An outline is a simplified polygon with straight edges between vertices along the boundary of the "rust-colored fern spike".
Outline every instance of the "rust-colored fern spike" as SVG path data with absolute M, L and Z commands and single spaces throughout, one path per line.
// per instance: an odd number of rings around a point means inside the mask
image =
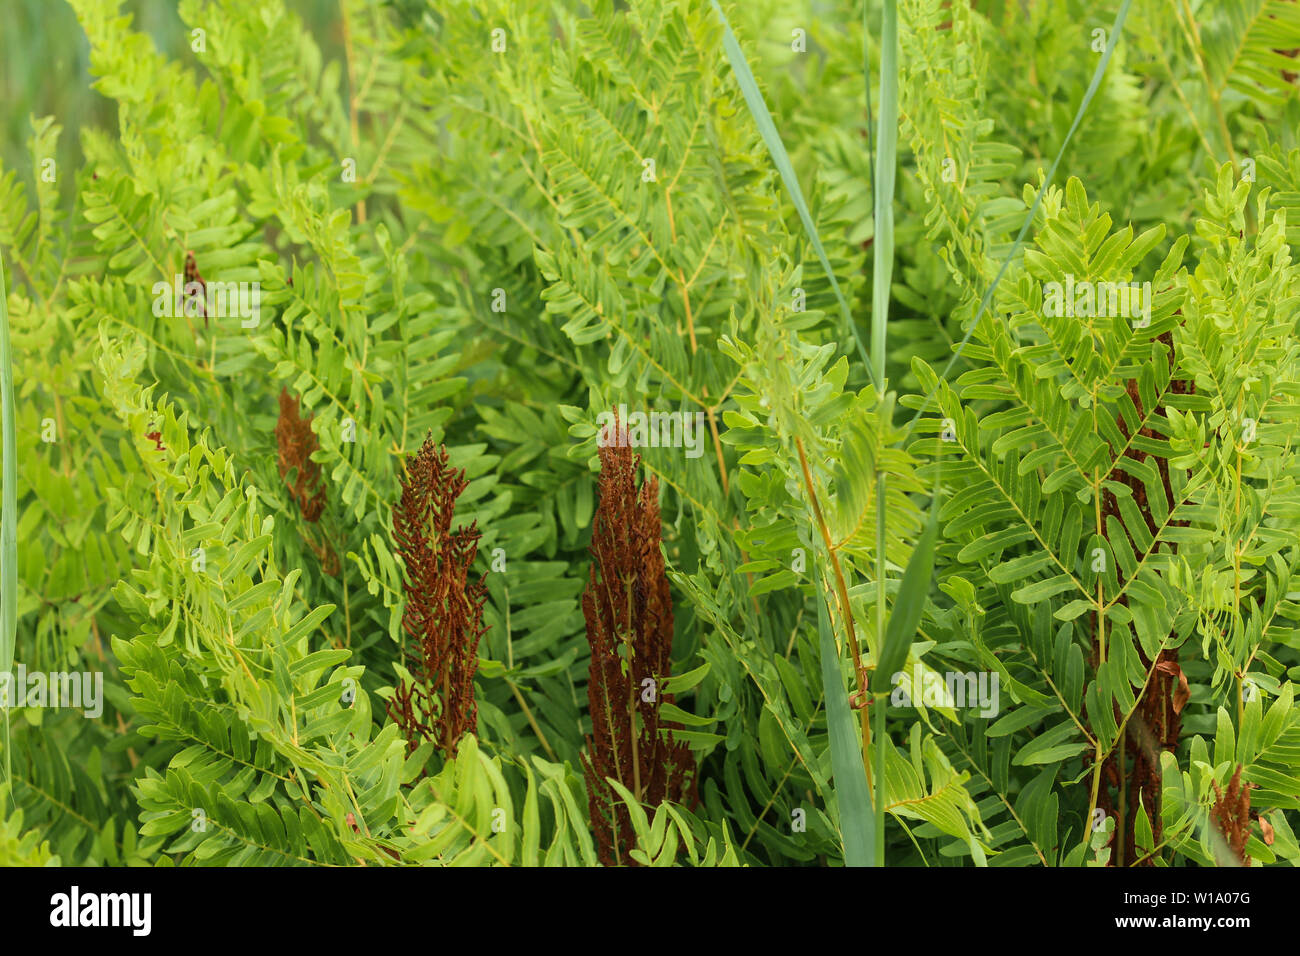
M 324 509 L 326 498 L 320 465 L 309 457 L 319 448 L 319 441 L 311 427 L 313 415 L 309 413 L 305 418 L 300 417 L 300 401 L 282 388 L 279 399 L 280 412 L 275 431 L 277 443 L 279 473 L 296 500 L 305 520 L 313 523 L 318 521 Z M 291 483 L 289 479 L 290 472 L 294 476 Z
M 388 708 L 389 714 L 399 725 L 412 753 L 423 740 L 430 740 L 448 756 L 455 756 L 459 739 L 476 726 L 477 713 L 473 683 L 477 665 L 477 647 L 483 633 L 482 618 L 487 591 L 483 579 L 470 584 L 468 578 L 481 535 L 475 524 L 451 532 L 456 500 L 468 485 L 463 472 L 450 468 L 445 448 L 436 448 L 429 436 L 416 455 L 408 458 L 402 493 L 393 521 L 394 542 L 406 568 L 404 632 L 417 646 L 411 673 L 413 681 L 400 683 Z
M 1238 862 L 1246 866 L 1250 866 L 1250 859 L 1245 850 L 1251 826 L 1249 784 L 1242 786 L 1240 778 L 1243 767 L 1238 764 L 1225 793 L 1216 782 L 1212 783 L 1216 798 L 1212 813 L 1218 830 Z
M 591 655 L 588 695 L 592 727 L 584 760 L 590 815 L 604 865 L 633 864 L 629 854 L 635 843 L 629 811 L 605 778 L 615 778 L 644 804 L 655 807 L 665 800 L 692 804 L 696 802 L 694 761 L 686 744 L 672 739 L 673 725 L 660 719 L 660 702 L 672 702 L 672 695 L 662 693 L 664 679 L 669 676 L 673 633 L 673 613 L 662 553 L 657 481 L 651 476 L 637 489 L 639 458 L 633 454 L 618 420 L 601 434 L 599 501 L 594 517 L 591 550 L 593 561 L 582 603 Z
M 311 459 L 311 455 L 321 446 L 311 427 L 312 415 L 301 418 L 300 401 L 282 388 L 279 400 L 280 410 L 276 428 L 278 470 L 296 502 L 305 521 L 314 524 L 318 522 L 326 505 L 326 491 L 320 465 Z M 324 537 L 319 542 L 309 530 L 303 528 L 303 540 L 320 560 L 322 569 L 328 575 L 337 576 L 341 569 L 337 553 Z

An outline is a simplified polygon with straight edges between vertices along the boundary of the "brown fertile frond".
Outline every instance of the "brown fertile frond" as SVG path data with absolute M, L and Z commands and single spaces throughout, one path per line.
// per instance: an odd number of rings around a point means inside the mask
M 1146 866 L 1155 866 L 1153 854 L 1140 855 L 1137 850 L 1137 800 L 1149 811 L 1157 846 L 1162 840 L 1160 751 L 1174 752 L 1181 733 L 1181 712 L 1187 701 L 1188 687 L 1175 647 L 1161 650 L 1153 663 L 1139 645 L 1136 649 L 1142 667 L 1153 673 L 1125 730 L 1125 749 L 1110 754 L 1103 767 L 1104 784 L 1097 803 L 1108 815 L 1115 813 L 1119 825 L 1111 865 L 1122 866 L 1139 859 Z M 1116 426 L 1127 443 L 1111 474 L 1116 482 L 1129 487 L 1150 538 L 1161 535 L 1148 498 L 1147 485 L 1121 466 L 1126 458 L 1142 464 L 1152 460 L 1160 478 L 1169 510 L 1180 504 L 1171 484 L 1168 461 L 1139 449 L 1122 414 L 1116 417 Z M 1102 491 L 1102 515 L 1108 529 L 1114 524 L 1122 529 L 1135 553 L 1142 553 L 1141 545 L 1128 526 L 1112 489 Z M 1147 420 L 1138 381 L 1130 378 L 1125 387 L 1141 422 Z M 1168 395 L 1195 394 L 1195 381 L 1171 378 Z M 1166 332 L 1157 338 L 1169 351 L 1170 369 L 1179 367 L 1172 333 Z M 1100 616 L 1093 614 L 1093 665 L 1100 663 Z M 1142 438 L 1155 440 L 1160 434 L 1150 422 L 1139 429 Z M 1167 418 L 1164 403 L 1150 410 L 1153 417 Z M 1117 705 L 1111 705 L 1117 723 L 1124 719 Z M 1187 526 L 1187 520 L 1169 520 L 1169 526 Z M 1121 595 L 1118 604 L 1128 607 L 1127 595 Z M 1177 551 L 1176 543 L 1168 543 L 1169 551 Z
M 319 441 L 311 427 L 312 413 L 301 419 L 299 400 L 282 388 L 279 399 L 280 412 L 275 432 L 277 443 L 279 473 L 296 500 L 304 519 L 309 522 L 318 521 L 325 507 L 326 499 L 320 465 L 309 457 L 319 448 Z M 291 471 L 294 476 L 292 481 L 288 480 Z
M 605 778 L 616 779 L 643 803 L 653 807 L 665 801 L 694 804 L 695 764 L 687 745 L 672 738 L 675 725 L 660 719 L 660 701 L 672 702 L 672 695 L 659 692 L 670 672 L 674 614 L 660 545 L 661 531 L 657 481 L 651 476 L 638 490 L 636 478 L 640 459 L 633 454 L 618 420 L 601 434 L 599 504 L 594 515 L 591 550 L 593 561 L 582 603 L 591 655 L 588 695 L 592 727 L 584 760 L 591 820 L 597 837 L 600 859 L 605 865 L 632 864 L 630 853 L 635 844 L 629 811 Z
M 460 736 L 476 727 L 477 712 L 472 683 L 477 666 L 477 647 L 483 633 L 482 617 L 487 591 L 483 578 L 474 583 L 467 582 L 481 536 L 475 524 L 451 532 L 456 500 L 468 485 L 463 472 L 450 468 L 445 448 L 435 448 L 429 436 L 416 455 L 408 458 L 402 494 L 393 519 L 394 542 L 407 570 L 404 586 L 407 600 L 403 615 L 403 629 L 419 648 L 411 671 L 413 680 L 398 685 L 388 708 L 413 752 L 423 740 L 430 740 L 446 754 L 454 757 Z
M 1240 778 L 1243 767 L 1238 764 L 1225 793 L 1217 783 L 1213 783 L 1216 799 L 1212 813 L 1217 828 L 1239 863 L 1250 866 L 1250 859 L 1244 849 L 1249 836 L 1251 822 L 1249 785 L 1241 785 Z

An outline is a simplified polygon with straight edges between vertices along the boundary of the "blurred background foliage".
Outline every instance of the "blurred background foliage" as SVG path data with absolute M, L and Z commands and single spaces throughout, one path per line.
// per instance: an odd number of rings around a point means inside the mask
M 67 132 L 60 140 L 55 158 L 60 168 L 79 168 L 84 159 L 78 130 L 89 127 L 111 130 L 117 127 L 117 104 L 94 90 L 89 65 L 89 43 L 71 6 L 61 0 L 0 0 L 0 101 L 5 107 L 0 119 L 0 165 L 21 174 L 33 186 L 31 160 L 26 144 L 32 133 L 31 116 L 55 116 Z M 133 17 L 133 28 L 150 37 L 158 51 L 172 59 L 188 53 L 189 34 L 178 15 L 176 0 L 127 0 L 120 9 Z M 296 13 L 313 34 L 327 60 L 340 60 L 343 49 L 340 9 L 337 0 L 286 0 L 286 6 Z M 63 200 L 70 200 L 75 190 L 74 177 L 60 177 L 59 186 Z M 340 94 L 346 91 L 347 76 L 342 77 Z

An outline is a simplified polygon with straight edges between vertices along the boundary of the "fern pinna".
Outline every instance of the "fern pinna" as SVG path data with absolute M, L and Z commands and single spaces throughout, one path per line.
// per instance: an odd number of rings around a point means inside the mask
M 399 725 L 413 753 L 423 739 L 433 741 L 447 756 L 455 756 L 460 736 L 475 729 L 477 713 L 474 684 L 486 589 L 482 580 L 470 583 L 469 577 L 481 535 L 473 524 L 451 531 L 456 501 L 467 485 L 463 472 L 450 468 L 446 448 L 437 448 L 429 436 L 416 455 L 409 458 L 400 501 L 394 512 L 393 537 L 407 570 L 404 631 L 414 641 L 416 657 L 411 680 L 398 683 L 388 709 Z
M 625 796 L 616 793 L 606 778 L 618 780 L 633 800 L 657 806 L 664 800 L 694 804 L 695 764 L 686 743 L 673 741 L 673 723 L 661 719 L 660 704 L 672 704 L 672 695 L 663 690 L 670 672 L 674 622 L 670 591 L 660 548 L 661 528 L 657 480 L 652 476 L 638 486 L 639 457 L 632 452 L 625 427 L 617 419 L 601 433 L 599 501 L 593 521 L 590 578 L 582 602 L 591 654 L 588 690 L 592 729 L 584 759 L 591 818 L 603 864 L 630 863 L 635 834 Z

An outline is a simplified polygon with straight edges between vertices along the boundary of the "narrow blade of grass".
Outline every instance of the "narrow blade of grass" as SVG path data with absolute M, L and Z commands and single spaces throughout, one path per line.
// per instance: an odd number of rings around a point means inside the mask
M 870 866 L 875 854 L 876 831 L 856 722 L 850 709 L 841 674 L 839 658 L 831 631 L 824 595 L 818 594 L 817 599 L 820 655 L 835 789 L 839 813 L 839 822 L 846 866 Z
M 879 834 L 875 847 L 875 866 L 884 868 L 885 864 L 885 805 L 886 779 L 885 764 L 886 747 L 893 747 L 886 733 L 885 712 L 889 697 L 879 697 L 874 702 L 875 712 L 873 716 L 875 726 L 872 745 L 875 757 L 876 771 L 874 810 L 874 832 Z
M 883 393 L 885 378 L 886 338 L 893 265 L 894 237 L 893 205 L 895 192 L 898 113 L 897 13 L 895 0 L 885 0 L 882 23 L 879 108 L 876 139 L 873 263 L 873 299 L 871 337 L 871 353 L 874 362 L 873 377 Z
M 871 681 L 871 690 L 877 693 L 887 692 L 891 685 L 891 676 L 899 670 L 904 663 L 920 622 L 933 574 L 935 552 L 937 543 L 939 502 L 937 495 L 931 504 L 927 523 L 905 569 L 888 623 L 882 651 Z
M 787 152 L 750 67 L 723 11 L 717 0 L 710 0 L 724 27 L 724 48 L 752 117 L 805 229 L 806 234 L 830 282 L 838 303 L 843 322 L 854 339 L 861 359 L 870 374 L 875 374 L 851 314 L 851 310 L 838 284 L 799 184 Z M 883 384 L 877 380 L 878 388 Z
M 886 380 L 886 345 L 893 262 L 894 236 L 893 207 L 896 180 L 898 103 L 897 13 L 895 0 L 884 0 L 882 17 L 879 110 L 875 142 L 874 183 L 874 221 L 871 350 L 874 361 L 873 376 L 883 396 Z M 885 621 L 886 581 L 886 518 L 885 509 L 887 477 L 884 471 L 876 470 L 876 538 L 877 648 L 883 657 L 889 639 Z M 874 742 L 876 765 L 873 830 L 877 835 L 874 858 L 875 866 L 885 866 L 885 788 L 884 755 L 887 742 L 883 699 L 876 699 Z
M 874 167 L 874 153 L 875 147 L 872 138 L 872 127 L 874 123 L 872 108 L 870 59 L 869 52 L 868 1 L 864 0 L 862 14 L 863 69 L 867 123 L 869 178 L 874 187 L 875 178 Z

